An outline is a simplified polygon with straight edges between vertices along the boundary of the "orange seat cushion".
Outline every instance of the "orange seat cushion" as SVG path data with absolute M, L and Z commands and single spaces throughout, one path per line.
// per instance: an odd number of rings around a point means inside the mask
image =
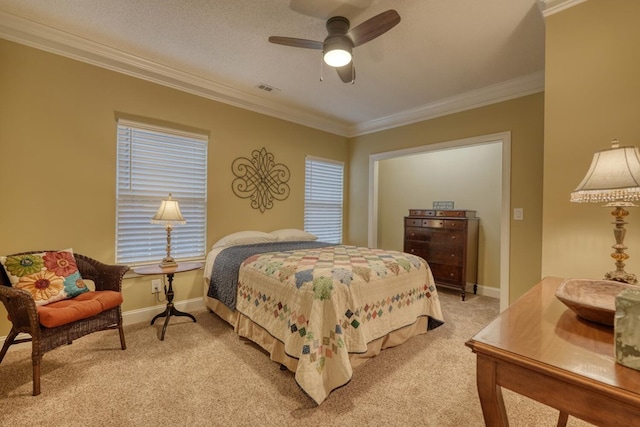
M 114 291 L 91 291 L 79 295 L 74 298 L 59 301 L 45 305 L 36 307 L 41 325 L 48 328 L 56 327 L 94 316 L 102 312 L 118 306 L 123 302 L 122 293 Z

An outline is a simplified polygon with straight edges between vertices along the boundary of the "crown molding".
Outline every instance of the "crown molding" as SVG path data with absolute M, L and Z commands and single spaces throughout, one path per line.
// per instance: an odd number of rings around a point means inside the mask
M 131 76 L 255 112 L 280 118 L 285 120 L 339 135 L 346 136 L 347 126 L 342 123 L 320 117 L 316 114 L 308 113 L 246 93 L 201 77 L 172 68 L 80 37 L 42 24 L 0 11 L 0 37 L 8 40 Z
M 461 94 L 396 114 L 356 125 L 350 128 L 349 136 L 357 136 L 406 125 L 451 114 L 517 98 L 544 91 L 544 70 L 531 74 Z
M 542 13 L 545 18 L 554 14 L 562 11 L 584 2 L 588 0 L 537 0 L 539 7 Z
M 410 110 L 389 116 L 349 126 L 343 122 L 321 117 L 317 114 L 306 112 L 258 97 L 192 74 L 181 71 L 42 24 L 0 11 L 0 37 L 18 43 L 110 70 L 230 105 L 345 137 L 351 137 L 379 131 L 491 104 L 534 93 L 544 91 L 544 71 L 508 81 L 432 103 Z M 566 2 L 577 3 L 587 0 L 564 0 Z

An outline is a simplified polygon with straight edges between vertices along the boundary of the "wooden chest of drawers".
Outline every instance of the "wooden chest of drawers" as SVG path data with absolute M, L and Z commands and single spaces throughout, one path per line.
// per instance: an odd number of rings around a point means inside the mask
M 437 285 L 461 290 L 462 301 L 465 299 L 467 285 L 473 284 L 473 292 L 477 292 L 478 244 L 478 236 L 479 220 L 476 216 L 476 212 L 467 210 L 444 210 L 410 209 L 410 215 L 404 218 L 404 252 L 420 256 L 428 262 Z

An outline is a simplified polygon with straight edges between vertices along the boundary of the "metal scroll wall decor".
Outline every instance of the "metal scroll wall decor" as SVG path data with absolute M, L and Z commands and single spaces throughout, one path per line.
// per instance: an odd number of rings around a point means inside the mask
M 288 198 L 290 191 L 289 185 L 287 183 L 290 177 L 290 170 L 283 164 L 275 163 L 273 154 L 267 152 L 265 148 L 260 149 L 252 152 L 251 158 L 241 157 L 235 159 L 232 164 L 232 169 L 233 173 L 236 177 L 232 183 L 232 189 L 235 195 L 241 198 L 249 198 L 251 201 L 251 207 L 259 210 L 263 213 L 268 209 L 273 207 L 274 200 L 282 201 Z

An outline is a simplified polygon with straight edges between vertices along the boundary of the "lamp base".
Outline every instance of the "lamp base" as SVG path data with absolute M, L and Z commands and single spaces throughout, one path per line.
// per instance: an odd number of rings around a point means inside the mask
M 634 203 L 617 201 L 609 203 L 604 206 L 615 208 L 610 214 L 615 218 L 614 225 L 614 235 L 616 243 L 611 247 L 616 251 L 610 255 L 615 260 L 616 270 L 605 273 L 605 279 L 634 285 L 638 283 L 635 274 L 628 273 L 624 270 L 625 262 L 630 256 L 624 251 L 628 248 L 624 244 L 624 238 L 626 234 L 626 230 L 624 226 L 627 224 L 624 219 L 630 214 L 624 207 L 636 207 Z
M 636 275 L 631 273 L 628 273 L 623 270 L 622 271 L 616 270 L 617 271 L 612 271 L 605 274 L 605 280 L 610 280 L 635 285 L 638 281 Z
M 162 269 L 167 269 L 174 268 L 178 266 L 177 262 L 172 258 L 172 257 L 168 256 L 163 259 L 159 265 Z

